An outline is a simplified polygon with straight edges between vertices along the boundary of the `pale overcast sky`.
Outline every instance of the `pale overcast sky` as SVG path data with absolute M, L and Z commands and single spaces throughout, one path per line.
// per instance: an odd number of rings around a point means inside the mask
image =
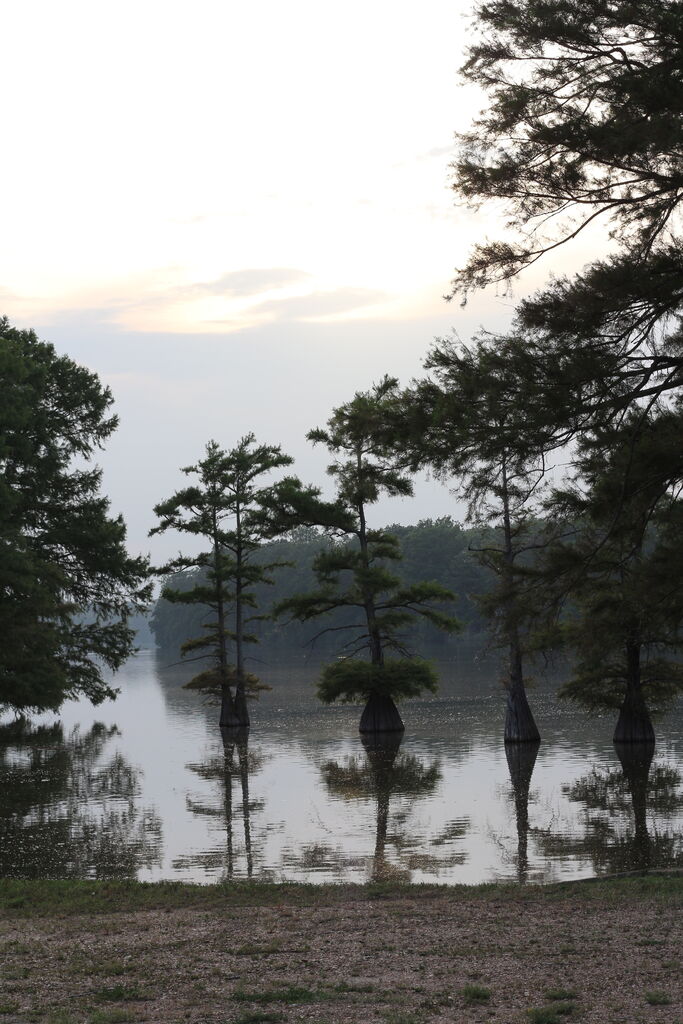
M 479 326 L 502 327 L 510 316 L 513 299 L 492 294 L 476 297 L 465 310 L 442 300 L 453 273 L 474 240 L 497 229 L 494 209 L 481 216 L 454 206 L 447 184 L 455 130 L 465 127 L 481 99 L 457 80 L 468 36 L 467 3 L 451 0 L 348 0 L 343 6 L 318 0 L 223 0 L 163 1 L 23 0 L 4 9 L 0 86 L 5 97 L 0 311 L 98 373 L 113 390 L 122 424 L 102 456 L 105 489 L 129 525 L 130 547 L 163 559 L 183 542 L 171 536 L 147 540 L 153 505 L 183 484 L 178 467 L 196 461 L 210 437 L 227 448 L 252 429 L 262 442 L 279 442 L 296 460 L 295 470 L 307 481 L 324 484 L 325 455 L 305 442 L 306 430 L 324 423 L 333 408 L 389 371 L 406 383 L 415 375 L 433 338 L 455 331 L 466 340 Z M 384 502 L 377 514 L 382 523 L 462 511 L 448 491 L 433 483 L 418 485 L 416 500 Z M 524 281 L 524 291 L 538 284 L 546 268 Z

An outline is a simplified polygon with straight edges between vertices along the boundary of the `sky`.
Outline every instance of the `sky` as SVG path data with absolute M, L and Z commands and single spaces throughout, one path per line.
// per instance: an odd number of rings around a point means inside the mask
M 186 543 L 178 536 L 146 537 L 155 520 L 152 508 L 185 483 L 179 468 L 198 461 L 209 438 L 228 449 L 251 430 L 264 443 L 283 445 L 303 480 L 325 486 L 326 453 L 306 442 L 306 431 L 324 424 L 333 409 L 389 372 L 406 384 L 418 375 L 432 339 L 455 333 L 465 341 L 479 328 L 502 329 L 509 321 L 516 299 L 542 282 L 531 274 L 513 296 L 484 292 L 463 308 L 442 298 L 473 242 L 500 230 L 502 210 L 475 211 L 456 205 L 449 187 L 449 165 L 456 155 L 454 133 L 465 128 L 484 100 L 457 78 L 471 31 L 468 2 L 438 0 L 348 0 L 343 6 L 314 0 L 225 0 L 163 1 L 22 0 L 3 11 L 4 201 L 0 206 L 0 309 L 17 327 L 32 327 L 61 352 L 94 370 L 113 392 L 121 426 L 98 458 L 113 511 L 124 513 L 131 549 L 163 561 Z M 418 480 L 415 499 L 385 500 L 375 509 L 376 525 L 464 512 L 456 496 L 438 482 Z

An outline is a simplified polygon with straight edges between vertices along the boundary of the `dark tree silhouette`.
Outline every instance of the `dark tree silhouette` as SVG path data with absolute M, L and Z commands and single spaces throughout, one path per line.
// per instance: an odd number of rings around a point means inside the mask
M 360 731 L 402 731 L 404 727 L 394 700 L 436 689 L 435 673 L 427 663 L 409 657 L 404 632 L 414 619 L 422 617 L 439 628 L 452 631 L 459 627 L 455 620 L 433 605 L 453 600 L 453 595 L 438 583 L 421 582 L 406 586 L 387 566 L 401 558 L 398 543 L 389 532 L 369 529 L 366 510 L 384 494 L 395 496 L 412 494 L 411 482 L 398 468 L 387 438 L 386 410 L 397 398 L 397 381 L 387 377 L 367 393 L 357 393 L 352 401 L 335 410 L 325 429 L 312 430 L 307 437 L 315 443 L 324 443 L 336 459 L 327 469 L 338 485 L 335 504 L 321 503 L 318 521 L 337 542 L 318 553 L 313 564 L 319 589 L 280 602 L 275 613 L 307 622 L 341 608 L 350 616 L 343 625 L 324 626 L 319 635 L 334 631 L 351 633 L 341 659 L 325 668 L 317 691 L 323 702 L 365 700 Z M 398 654 L 400 659 L 385 659 L 386 652 Z
M 143 609 L 151 595 L 146 559 L 129 557 L 125 548 L 125 528 L 122 518 L 110 516 L 108 500 L 100 494 L 101 471 L 89 462 L 117 427 L 117 418 L 111 414 L 112 396 L 93 372 L 56 353 L 52 345 L 39 341 L 34 331 L 13 329 L 6 318 L 0 316 L 0 595 L 0 706 L 20 711 L 57 710 L 66 698 L 84 696 L 96 704 L 118 692 L 103 678 L 103 666 L 117 670 L 134 650 L 134 630 L 127 624 L 130 615 Z
M 212 666 L 194 678 L 189 685 L 221 694 L 220 726 L 225 727 L 248 727 L 247 691 L 250 681 L 254 690 L 256 681 L 246 672 L 244 649 L 246 643 L 256 642 L 257 637 L 247 630 L 248 622 L 259 616 L 245 616 L 245 609 L 256 609 L 253 585 L 271 581 L 271 571 L 281 563 L 261 563 L 253 557 L 271 535 L 272 522 L 263 510 L 271 488 L 259 486 L 259 479 L 272 470 L 291 464 L 292 459 L 282 453 L 279 446 L 256 445 L 253 433 L 242 438 L 235 448 L 226 453 L 213 440 L 207 444 L 205 459 L 182 470 L 185 474 L 198 476 L 197 483 L 178 492 L 153 509 L 161 521 L 149 534 L 156 534 L 172 529 L 208 540 L 211 550 L 196 555 L 180 556 L 157 571 L 167 574 L 190 568 L 196 570 L 196 577 L 189 588 L 163 587 L 162 596 L 166 601 L 209 607 L 213 617 L 204 627 L 204 634 L 186 641 L 182 646 L 182 653 L 210 659 Z M 235 650 L 236 664 L 233 670 L 229 656 L 232 644 Z M 196 654 L 208 648 L 209 654 Z

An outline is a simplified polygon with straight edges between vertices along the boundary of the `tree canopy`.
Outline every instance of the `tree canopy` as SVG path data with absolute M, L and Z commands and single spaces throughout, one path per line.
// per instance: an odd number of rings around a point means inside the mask
M 532 500 L 544 478 L 545 458 L 528 443 L 533 431 L 524 431 L 526 412 L 511 401 L 497 346 L 489 338 L 481 338 L 476 345 L 456 347 L 454 343 L 441 340 L 435 343 L 424 365 L 433 375 L 403 393 L 398 417 L 403 425 L 395 432 L 399 449 L 413 468 L 429 467 L 451 484 L 456 483 L 468 504 L 468 519 L 480 526 L 493 526 L 476 555 L 494 572 L 497 583 L 487 594 L 484 605 L 499 641 L 508 648 L 506 742 L 537 741 L 540 737 L 527 701 L 523 678 L 524 631 L 523 621 L 533 616 L 530 597 L 521 584 L 520 563 L 535 545 L 533 536 L 534 524 Z
M 52 345 L 40 341 L 33 331 L 16 330 L 4 317 L 0 321 L 0 628 L 4 639 L 0 652 L 0 704 L 19 710 L 56 710 L 66 698 L 83 694 L 96 704 L 117 692 L 103 677 L 103 666 L 116 670 L 132 652 L 134 635 L 127 623 L 128 615 L 142 608 L 149 596 L 146 561 L 126 554 L 124 520 L 110 515 L 108 500 L 100 494 L 101 471 L 88 462 L 115 429 L 118 420 L 111 414 L 112 396 L 93 372 L 56 353 Z
M 587 659 L 580 673 L 583 699 L 598 701 L 607 675 L 622 672 L 604 661 L 612 642 L 626 643 L 632 659 L 649 641 L 677 645 L 672 619 L 655 627 L 646 604 L 669 592 L 663 560 L 649 558 L 677 530 L 681 459 L 669 439 L 680 432 L 683 373 L 683 271 L 680 209 L 683 130 L 683 4 L 676 0 L 615 3 L 610 0 L 490 0 L 475 7 L 476 36 L 463 69 L 465 78 L 485 90 L 487 106 L 460 139 L 460 152 L 453 166 L 453 190 L 469 206 L 494 202 L 507 213 L 506 231 L 475 246 L 453 281 L 451 296 L 512 279 L 581 235 L 604 229 L 597 256 L 573 276 L 555 278 L 518 305 L 509 332 L 490 339 L 489 370 L 503 387 L 508 407 L 519 410 L 512 433 L 503 423 L 490 435 L 489 446 L 541 459 L 562 448 L 570 483 L 554 498 L 556 511 L 574 495 L 574 544 L 558 543 L 547 559 L 556 586 L 582 609 L 586 630 L 576 628 L 574 639 Z M 625 697 L 616 738 L 639 739 L 652 734 L 640 685 L 646 677 L 638 669 L 626 672 L 635 695 Z M 585 646 L 599 619 L 612 639 Z M 584 684 L 590 676 L 596 688 L 590 699 Z M 606 492 L 614 504 L 608 511 L 603 505 Z
M 192 682 L 199 688 L 220 690 L 222 697 L 220 723 L 224 726 L 249 726 L 246 702 L 248 675 L 245 670 L 244 645 L 258 639 L 247 627 L 256 617 L 257 601 L 253 591 L 254 584 L 271 582 L 270 571 L 280 564 L 254 561 L 254 556 L 273 529 L 273 520 L 265 510 L 271 488 L 262 486 L 259 479 L 272 470 L 289 465 L 293 460 L 278 447 L 257 444 L 253 433 L 242 438 L 234 449 L 226 452 L 213 440 L 206 445 L 205 458 L 181 471 L 198 478 L 197 482 L 177 492 L 154 509 L 161 523 L 150 532 L 156 534 L 172 529 L 198 537 L 208 542 L 210 550 L 191 555 L 181 555 L 163 567 L 162 572 L 171 573 L 192 568 L 198 570 L 191 586 L 179 588 L 166 584 L 161 594 L 166 601 L 198 605 L 211 611 L 211 619 L 203 621 L 200 635 L 189 639 L 181 646 L 182 653 L 210 659 L 210 667 L 198 674 Z M 235 665 L 233 670 L 230 656 L 232 646 L 235 652 Z M 244 616 L 249 608 L 255 614 Z
M 678 320 L 683 298 L 680 209 L 683 77 L 683 4 L 676 2 L 613 3 L 606 0 L 520 0 L 497 0 L 479 5 L 475 12 L 479 38 L 471 48 L 462 73 L 487 92 L 488 105 L 461 140 L 461 152 L 453 167 L 453 189 L 468 205 L 501 201 L 509 217 L 507 235 L 477 245 L 453 281 L 453 295 L 512 278 L 594 224 L 605 226 L 605 252 L 573 277 L 559 277 L 519 304 L 509 337 L 500 341 L 510 392 L 531 415 L 547 449 L 563 445 L 579 432 L 679 391 L 683 378 L 683 338 Z
M 629 423 L 608 428 L 610 438 L 600 437 L 594 445 L 586 438 L 579 449 L 581 475 L 553 493 L 548 506 L 555 520 L 564 525 L 561 535 L 544 551 L 540 567 L 552 584 L 545 595 L 570 593 L 572 605 L 560 631 L 575 656 L 572 674 L 561 692 L 593 710 L 608 707 L 621 709 L 615 740 L 655 740 L 648 712 L 663 709 L 683 688 L 683 672 L 676 656 L 682 647 L 683 599 L 680 583 L 682 568 L 680 539 L 683 509 L 677 488 L 662 487 L 662 479 L 681 460 L 681 419 L 674 412 L 665 412 L 649 419 L 634 438 Z M 625 461 L 631 462 L 631 472 L 625 473 Z
M 680 249 L 673 238 L 679 212 L 683 137 L 680 112 L 683 107 L 683 5 L 677 0 L 641 0 L 622 3 L 606 0 L 488 0 L 474 9 L 479 38 L 470 49 L 463 70 L 465 78 L 487 91 L 488 105 L 460 140 L 461 154 L 453 166 L 455 191 L 472 205 L 492 199 L 504 201 L 515 240 L 487 242 L 477 246 L 453 284 L 457 290 L 509 278 L 573 237 L 601 217 L 621 248 L 627 249 L 636 263 L 669 253 L 680 263 Z
M 426 663 L 410 659 L 405 633 L 414 618 L 422 617 L 443 629 L 454 630 L 460 624 L 434 604 L 452 601 L 453 594 L 438 583 L 424 581 L 405 587 L 388 566 L 401 558 L 397 539 L 385 531 L 368 528 L 367 509 L 383 495 L 409 495 L 412 491 L 411 481 L 399 467 L 386 437 L 386 407 L 398 400 L 397 380 L 386 377 L 368 392 L 358 392 L 351 401 L 335 409 L 325 429 L 314 429 L 307 436 L 315 443 L 324 443 L 335 459 L 327 468 L 337 485 L 336 504 L 323 503 L 320 522 L 337 542 L 318 553 L 313 564 L 319 587 L 310 593 L 294 596 L 275 609 L 305 622 L 344 607 L 350 618 L 342 627 L 323 626 L 322 633 L 339 629 L 351 636 L 342 647 L 342 659 L 324 669 L 317 692 L 323 701 L 367 699 L 360 729 L 403 729 L 393 698 L 415 696 L 425 689 L 435 690 L 435 675 Z M 385 661 L 386 652 L 400 657 Z

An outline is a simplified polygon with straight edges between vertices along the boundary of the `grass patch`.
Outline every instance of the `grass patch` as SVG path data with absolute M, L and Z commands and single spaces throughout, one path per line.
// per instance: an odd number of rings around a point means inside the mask
M 575 1013 L 576 1007 L 574 1003 L 570 1002 L 558 1002 L 551 1006 L 530 1009 L 526 1014 L 531 1024 L 560 1024 L 562 1018 L 571 1016 Z
M 249 991 L 242 989 L 237 989 L 232 995 L 233 1000 L 240 1002 L 249 1002 L 263 1004 L 274 1002 L 290 1004 L 304 1004 L 317 1002 L 326 998 L 324 993 L 299 986 L 290 985 L 284 988 L 274 989 L 263 991 Z
M 473 886 L 414 885 L 397 883 L 357 885 L 312 885 L 242 881 L 211 885 L 170 882 L 145 883 L 126 880 L 101 881 L 83 880 L 38 880 L 0 879 L 0 913 L 10 917 L 106 913 L 142 910 L 197 908 L 216 910 L 246 906 L 334 906 L 350 899 L 372 901 L 415 895 L 423 901 L 432 897 L 446 897 L 456 902 L 463 898 L 490 901 L 501 901 L 518 906 L 545 904 L 570 896 L 584 901 L 611 900 L 619 904 L 626 900 L 659 900 L 670 905 L 683 905 L 683 873 L 679 875 L 648 875 L 581 882 L 556 883 L 529 891 L 512 884 L 495 883 Z
M 389 1011 L 384 1016 L 385 1024 L 422 1024 L 422 1018 L 418 1018 L 413 1014 L 400 1011 Z
M 75 1020 L 69 1012 L 63 1009 L 59 1009 L 48 1013 L 47 1020 L 47 1024 L 75 1024 Z
M 576 991 L 567 989 L 558 988 L 554 989 L 549 989 L 544 992 L 544 998 L 550 1001 L 568 1001 L 576 999 L 577 995 Z
M 286 1020 L 285 1016 L 279 1012 L 265 1011 L 267 1012 L 256 1011 L 248 1012 L 236 1019 L 235 1024 L 277 1024 Z
M 357 984 L 342 982 L 337 984 L 333 987 L 333 991 L 340 993 L 370 993 L 374 991 L 374 986 L 371 984 Z
M 7 1015 L 16 1012 L 19 1008 L 19 1003 L 2 1002 L 0 1005 L 0 1015 Z
M 122 984 L 118 984 L 113 986 L 100 988 L 94 991 L 93 995 L 96 1001 L 101 1002 L 113 1002 L 138 1001 L 146 998 L 136 986 L 128 987 Z
M 672 1001 L 671 997 L 667 994 L 661 991 L 647 991 L 645 994 L 645 999 L 648 1004 L 657 1006 L 658 1005 L 669 1005 Z
M 487 987 L 475 984 L 466 984 L 460 991 L 467 1005 L 479 1005 L 489 1002 L 491 995 L 491 990 Z
M 118 960 L 105 960 L 102 964 L 97 967 L 97 972 L 105 976 L 115 977 L 123 975 L 130 969 L 126 964 Z
M 133 1022 L 137 1020 L 137 1015 L 128 1010 L 117 1008 L 109 1010 L 97 1010 L 89 1019 L 89 1024 L 128 1024 L 128 1022 Z

